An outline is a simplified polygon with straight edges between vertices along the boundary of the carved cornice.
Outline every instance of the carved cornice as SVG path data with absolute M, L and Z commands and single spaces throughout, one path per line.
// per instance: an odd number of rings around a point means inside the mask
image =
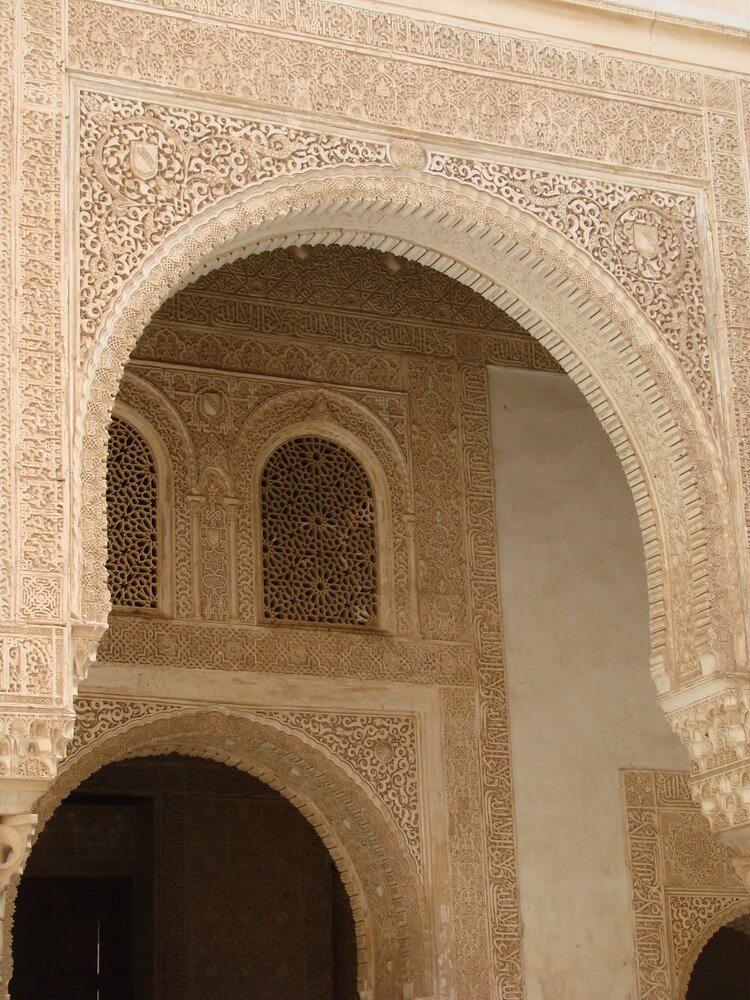
M 71 68 L 179 88 L 241 97 L 305 112 L 322 112 L 418 132 L 426 132 L 693 177 L 705 175 L 706 164 L 697 75 L 650 66 L 652 89 L 646 84 L 649 70 L 635 62 L 603 63 L 601 54 L 565 59 L 534 44 L 511 43 L 499 57 L 497 42 L 490 40 L 489 65 L 476 70 L 437 65 L 393 51 L 385 55 L 349 46 L 334 47 L 311 40 L 255 32 L 221 22 L 200 22 L 81 0 L 71 0 Z M 601 89 L 581 93 L 574 86 L 562 91 L 556 86 L 560 72 L 601 80 Z M 641 102 L 604 95 L 612 76 L 625 88 L 645 94 Z M 495 69 L 509 58 L 527 66 L 523 79 L 512 79 Z M 680 107 L 654 106 L 653 93 L 666 88 Z M 202 57 L 206 49 L 222 56 L 209 62 Z M 125 53 L 121 39 L 134 39 Z M 554 75 L 554 86 L 546 85 L 545 77 Z M 535 71 L 544 83 L 530 82 Z M 451 30 L 444 34 L 450 48 Z

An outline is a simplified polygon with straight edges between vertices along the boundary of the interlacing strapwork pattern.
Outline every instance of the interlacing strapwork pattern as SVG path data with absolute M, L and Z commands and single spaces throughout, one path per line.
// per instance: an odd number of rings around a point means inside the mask
M 261 484 L 264 612 L 266 619 L 345 625 L 376 625 L 378 614 L 374 493 L 366 473 L 354 456 L 336 443 L 316 436 L 305 436 L 285 442 L 272 453 L 264 467 Z
M 157 470 L 151 450 L 142 436 L 125 422 L 115 418 L 110 425 L 107 484 L 108 552 L 107 567 L 112 606 L 130 608 L 156 608 L 158 604 L 157 530 Z

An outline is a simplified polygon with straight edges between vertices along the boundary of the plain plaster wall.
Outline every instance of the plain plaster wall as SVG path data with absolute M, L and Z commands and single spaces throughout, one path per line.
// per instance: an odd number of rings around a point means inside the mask
M 629 767 L 687 770 L 687 756 L 661 714 L 649 672 L 645 569 L 634 503 L 614 450 L 582 395 L 566 376 L 500 369 L 489 372 L 501 583 L 507 663 L 516 824 L 527 1000 L 632 1000 L 636 995 L 633 930 L 619 769 Z

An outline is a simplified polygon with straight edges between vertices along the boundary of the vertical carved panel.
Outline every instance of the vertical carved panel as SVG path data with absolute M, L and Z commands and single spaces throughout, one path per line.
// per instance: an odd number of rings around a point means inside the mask
M 61 471 L 63 464 L 63 399 L 61 357 L 64 353 L 62 318 L 62 261 L 59 166 L 61 161 L 62 121 L 61 29 L 62 7 L 56 0 L 36 0 L 19 5 L 23 13 L 23 45 L 22 52 L 23 98 L 20 115 L 21 140 L 24 152 L 19 191 L 18 228 L 19 279 L 18 354 L 20 417 L 17 427 L 17 513 L 21 536 L 19 571 L 46 581 L 55 580 L 50 567 L 60 568 L 64 560 L 64 489 Z M 44 616 L 62 614 L 59 605 Z
M 739 120 L 733 115 L 713 113 L 708 115 L 708 131 L 714 187 L 714 197 L 718 228 L 717 238 L 724 299 L 724 316 L 727 327 L 732 380 L 744 493 L 746 531 L 750 532 L 750 231 L 748 176 L 750 168 L 750 82 L 733 85 L 741 88 L 741 104 L 732 92 L 731 106 L 739 115 Z M 744 116 L 745 147 L 743 156 L 741 123 Z
M 635 942 L 639 1000 L 681 1000 L 690 970 L 701 947 L 721 924 L 750 909 L 750 902 L 734 869 L 731 852 L 712 836 L 708 824 L 689 795 L 688 775 L 677 772 L 645 771 L 622 771 L 625 798 L 627 838 L 633 907 L 635 919 Z
M 487 887 L 484 858 L 485 846 L 482 825 L 482 797 L 477 766 L 480 750 L 477 738 L 476 694 L 473 689 L 445 688 L 441 693 L 445 786 L 448 815 L 448 840 L 453 917 L 455 966 L 460 996 L 480 1000 L 486 1000 L 493 995 L 487 953 Z
M 230 523 L 225 495 L 225 488 L 221 478 L 215 471 L 209 471 L 202 482 L 203 496 L 197 504 L 199 509 L 198 548 L 200 555 L 200 613 L 202 618 L 210 620 L 227 620 L 230 614 L 231 601 L 230 592 L 230 556 L 229 545 Z
M 458 434 L 453 363 L 419 358 L 406 361 L 410 397 L 411 439 L 415 493 L 416 532 L 418 549 L 421 621 L 423 634 L 429 637 L 452 640 L 465 638 L 467 624 L 462 507 L 459 477 Z
M 493 968 L 496 995 L 508 1000 L 523 997 L 523 978 L 510 752 L 507 697 L 497 559 L 493 475 L 489 433 L 489 410 L 486 368 L 478 365 L 463 365 L 460 370 L 459 382 L 464 486 L 465 490 L 472 627 L 478 666 L 480 763 Z
M 13 549 L 11 520 L 13 507 L 11 479 L 12 455 L 11 383 L 10 378 L 12 325 L 13 321 L 13 289 L 16 264 L 12 251 L 11 199 L 14 188 L 14 158 L 12 154 L 16 132 L 14 93 L 17 69 L 17 51 L 15 47 L 15 3 L 11 0 L 0 0 L 0 21 L 5 27 L 0 33 L 0 618 L 7 619 L 11 616 L 12 553 Z

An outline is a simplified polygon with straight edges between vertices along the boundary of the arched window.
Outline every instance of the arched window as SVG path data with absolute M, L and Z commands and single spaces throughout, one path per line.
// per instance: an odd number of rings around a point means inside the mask
M 107 567 L 110 593 L 113 607 L 145 609 L 158 607 L 158 549 L 157 467 L 152 451 L 142 436 L 125 421 L 114 417 L 110 425 L 107 476 L 108 558 Z
M 319 436 L 304 436 L 287 441 L 275 449 L 266 462 L 261 479 L 263 602 L 264 617 L 268 620 L 355 626 L 377 626 L 378 613 L 375 502 L 371 482 L 358 460 L 342 446 Z

